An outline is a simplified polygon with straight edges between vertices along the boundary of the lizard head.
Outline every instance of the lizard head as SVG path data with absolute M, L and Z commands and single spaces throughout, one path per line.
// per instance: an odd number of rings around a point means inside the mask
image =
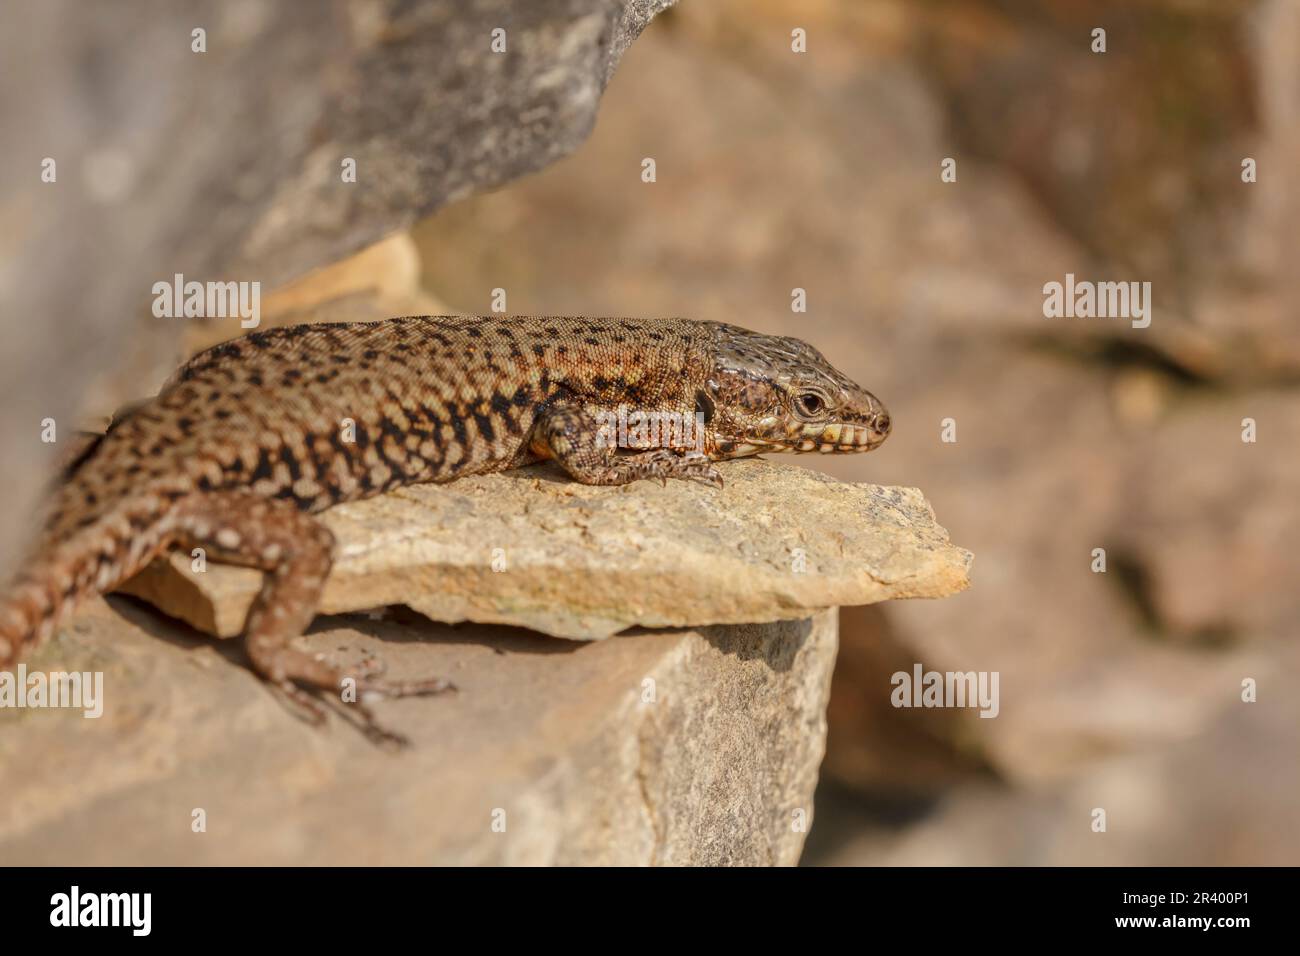
M 878 447 L 890 433 L 891 421 L 882 401 L 835 369 L 817 349 L 796 338 L 764 335 L 728 325 L 720 325 L 710 375 L 697 396 L 697 411 L 703 413 L 709 453 L 716 458 L 739 457 L 763 452 L 828 453 L 866 452 Z

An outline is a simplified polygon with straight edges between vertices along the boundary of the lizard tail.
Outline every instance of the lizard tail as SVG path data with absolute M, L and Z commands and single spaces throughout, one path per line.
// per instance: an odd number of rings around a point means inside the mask
M 16 579 L 0 601 L 0 670 L 11 670 L 46 640 L 65 613 L 65 601 L 52 585 L 52 579 L 42 580 L 35 574 L 26 571 Z
M 165 503 L 156 499 L 148 511 L 134 509 L 130 515 L 116 509 L 100 516 L 66 537 L 47 534 L 6 590 L 0 593 L 0 670 L 11 670 L 44 643 L 67 616 L 86 599 L 110 592 L 144 566 L 160 548 L 166 536 Z

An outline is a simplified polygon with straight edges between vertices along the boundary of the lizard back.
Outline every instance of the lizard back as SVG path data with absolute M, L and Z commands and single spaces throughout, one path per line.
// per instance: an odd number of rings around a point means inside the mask
M 82 456 L 55 492 L 48 521 L 33 554 L 0 607 L 0 644 L 17 645 L 36 641 L 73 604 L 90 592 L 107 592 L 141 569 L 167 542 L 172 504 L 194 493 L 243 487 L 265 497 L 289 499 L 305 513 L 379 494 L 396 487 L 516 467 L 538 458 L 528 439 L 538 412 L 559 396 L 601 405 L 621 402 L 649 408 L 685 408 L 706 371 L 715 324 L 688 320 L 476 317 L 404 317 L 375 322 L 302 325 L 257 332 L 200 352 L 174 373 L 157 396 L 133 408 Z
M 407 317 L 378 322 L 295 326 L 254 333 L 204 351 L 182 366 L 155 397 L 126 412 L 67 469 L 36 547 L 0 603 L 0 668 L 7 668 L 41 642 L 82 598 L 113 589 L 173 545 L 203 549 L 215 560 L 261 569 L 263 585 L 245 621 L 245 643 L 253 668 L 319 720 L 325 717 L 313 693 L 336 693 L 346 674 L 292 644 L 310 622 L 333 561 L 334 537 L 312 513 L 411 483 L 446 481 L 554 457 L 571 479 L 588 484 L 623 485 L 643 478 L 700 480 L 721 487 L 716 460 L 777 451 L 820 454 L 871 451 L 885 440 L 892 424 L 882 403 L 805 342 L 714 322 L 607 318 Z M 394 682 L 372 675 L 358 678 L 357 687 L 382 696 L 439 693 L 451 686 L 443 679 Z M 363 703 L 354 705 L 371 731 L 390 739 Z

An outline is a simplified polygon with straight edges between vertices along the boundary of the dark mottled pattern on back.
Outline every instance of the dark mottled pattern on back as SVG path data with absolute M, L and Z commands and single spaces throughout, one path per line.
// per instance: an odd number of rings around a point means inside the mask
M 808 344 L 716 323 L 677 319 L 506 317 L 407 317 L 379 322 L 298 326 L 253 333 L 198 354 L 175 373 L 156 397 L 131 409 L 74 460 L 55 494 L 45 532 L 0 607 L 0 667 L 9 665 L 38 642 L 82 596 L 109 591 L 169 546 L 201 544 L 226 560 L 297 578 L 271 579 L 279 598 L 295 607 L 255 607 L 248 634 L 260 672 L 285 687 L 294 680 L 329 683 L 333 675 L 308 676 L 284 644 L 294 635 L 283 620 L 309 621 L 314 596 L 329 570 L 330 544 L 307 515 L 410 483 L 446 481 L 554 457 L 576 481 L 616 485 L 646 477 L 721 481 L 712 460 L 765 451 L 862 451 L 877 446 L 890 429 L 879 401 L 845 377 Z M 707 426 L 695 451 L 678 444 L 610 448 L 595 441 L 599 419 L 621 408 L 702 418 Z
M 709 328 L 698 323 L 621 320 L 412 317 L 383 322 L 298 326 L 255 333 L 200 353 L 173 375 L 159 396 L 119 422 L 61 492 L 54 528 L 63 531 L 112 507 L 116 500 L 149 485 L 164 494 L 245 486 L 265 496 L 287 498 L 309 513 L 414 482 L 439 481 L 515 466 L 530 459 L 526 440 L 538 410 L 558 395 L 581 395 L 597 401 L 661 404 L 682 388 L 684 371 L 693 364 L 703 373 Z M 101 507 L 86 502 L 93 489 L 100 489 Z

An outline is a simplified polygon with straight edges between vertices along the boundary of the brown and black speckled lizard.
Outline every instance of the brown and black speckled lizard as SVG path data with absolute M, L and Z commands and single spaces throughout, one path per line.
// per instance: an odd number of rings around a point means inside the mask
M 820 353 L 802 341 L 706 321 L 519 317 L 409 317 L 371 323 L 305 325 L 258 332 L 202 352 L 177 371 L 155 398 L 129 411 L 68 467 L 38 545 L 0 603 L 0 669 L 13 669 L 82 598 L 111 591 L 168 547 L 204 548 L 212 559 L 261 569 L 265 580 L 245 624 L 246 647 L 254 669 L 321 720 L 325 713 L 312 693 L 337 693 L 345 674 L 291 644 L 310 622 L 332 560 L 333 537 L 311 514 L 416 482 L 442 482 L 553 458 L 580 483 L 617 485 L 643 478 L 685 478 L 721 483 L 713 461 L 770 451 L 861 452 L 878 447 L 891 429 L 881 401 L 834 369 Z M 686 429 L 656 428 L 654 441 L 613 442 L 610 424 L 619 410 L 689 419 L 703 426 L 685 447 Z M 451 686 L 443 680 L 389 681 L 372 674 L 354 678 L 361 695 L 435 694 Z M 355 704 L 370 731 L 384 738 L 366 706 Z

